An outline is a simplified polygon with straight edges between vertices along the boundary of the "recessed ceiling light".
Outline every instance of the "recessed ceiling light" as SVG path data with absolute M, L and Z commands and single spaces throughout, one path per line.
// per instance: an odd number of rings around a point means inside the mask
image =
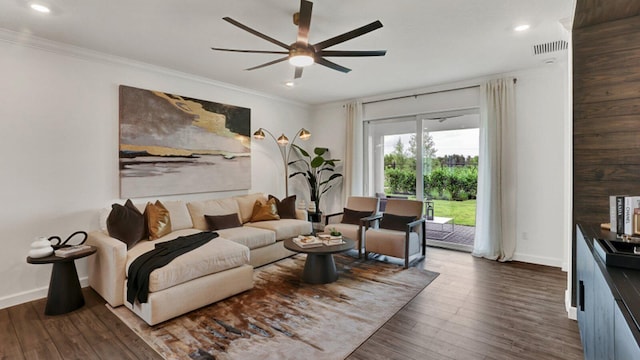
M 50 13 L 51 11 L 51 9 L 47 6 L 43 4 L 39 3 L 31 3 L 30 5 L 29 3 L 30 8 L 38 12 L 43 13 Z
M 515 27 L 514 26 L 514 31 L 520 32 L 528 30 L 530 27 L 530 25 L 526 24 L 521 24 L 523 25 L 519 25 Z
M 289 81 L 284 84 L 288 87 L 294 87 L 295 85 L 295 83 L 293 81 Z

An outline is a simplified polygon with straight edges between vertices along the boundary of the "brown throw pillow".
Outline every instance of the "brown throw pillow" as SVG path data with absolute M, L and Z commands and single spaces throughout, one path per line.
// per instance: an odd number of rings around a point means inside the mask
M 147 227 L 149 234 L 149 239 L 154 240 L 172 232 L 170 214 L 164 205 L 158 200 L 154 203 L 156 204 L 147 203 L 144 214 L 147 222 Z
M 416 220 L 416 216 L 403 216 L 385 213 L 379 223 L 379 227 L 384 229 L 402 231 L 406 231 L 407 227 L 407 224 Z
M 360 223 L 360 219 L 364 217 L 367 217 L 372 215 L 372 211 L 359 211 L 353 210 L 346 208 L 344 208 L 341 223 L 346 224 L 350 224 L 359 225 Z
M 226 229 L 231 228 L 241 227 L 242 225 L 238 217 L 238 213 L 230 213 L 232 214 L 213 216 L 215 215 L 204 215 L 210 231 L 214 231 Z
M 260 200 L 256 200 L 254 204 L 252 215 L 250 221 L 253 222 L 272 220 L 278 220 L 281 218 L 278 214 L 275 199 L 270 199 L 264 205 Z
M 113 204 L 112 209 L 107 219 L 107 229 L 110 236 L 123 242 L 127 245 L 127 249 L 131 248 L 142 239 L 146 238 L 146 233 L 144 215 L 132 204 L 131 200 L 127 200 L 124 206 L 119 204 Z
M 280 217 L 280 219 L 297 219 L 296 212 L 296 195 L 289 196 L 281 200 L 270 194 L 268 197 L 269 200 L 274 199 L 276 204 L 278 214 Z

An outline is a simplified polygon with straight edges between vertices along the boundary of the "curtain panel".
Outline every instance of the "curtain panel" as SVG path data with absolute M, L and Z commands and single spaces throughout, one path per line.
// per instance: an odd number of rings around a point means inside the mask
M 515 129 L 516 125 L 515 96 L 515 85 L 514 78 L 507 78 L 491 80 L 481 85 L 480 152 L 479 150 L 478 182 L 475 243 L 472 255 L 500 261 L 511 261 L 515 252 L 516 240 L 515 226 L 516 218 L 516 162 Z

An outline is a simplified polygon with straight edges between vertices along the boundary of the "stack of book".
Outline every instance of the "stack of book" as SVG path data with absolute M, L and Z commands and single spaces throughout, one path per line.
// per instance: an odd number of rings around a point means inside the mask
M 322 240 L 324 244 L 328 246 L 335 245 L 339 245 L 344 243 L 342 236 L 333 236 L 329 234 L 319 234 L 318 237 Z
M 610 197 L 610 230 L 617 233 L 619 235 L 640 235 L 640 196 L 614 195 Z
M 295 238 L 294 237 L 293 241 L 295 244 L 302 248 L 309 248 L 313 247 L 322 246 L 323 244 L 322 240 L 321 240 L 314 236 L 299 236 Z
M 91 246 L 87 245 L 75 245 L 71 246 L 68 246 L 59 248 L 54 251 L 54 255 L 60 257 L 67 257 L 82 253 L 87 252 L 91 250 Z

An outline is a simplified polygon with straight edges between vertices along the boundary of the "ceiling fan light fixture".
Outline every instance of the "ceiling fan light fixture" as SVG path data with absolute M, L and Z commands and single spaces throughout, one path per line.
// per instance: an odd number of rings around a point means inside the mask
M 312 65 L 314 62 L 313 56 L 302 54 L 300 55 L 295 55 L 290 57 L 289 59 L 289 63 L 294 66 L 299 67 L 304 67 Z

